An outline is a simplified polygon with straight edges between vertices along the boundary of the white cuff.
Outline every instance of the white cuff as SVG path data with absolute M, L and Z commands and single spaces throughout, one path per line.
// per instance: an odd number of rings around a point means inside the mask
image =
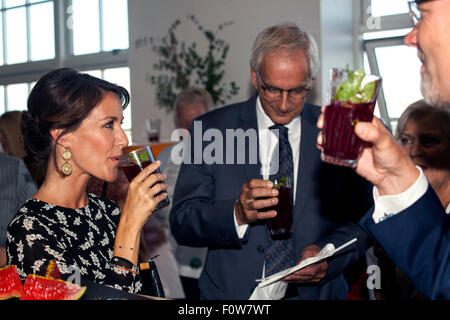
M 418 178 L 413 185 L 403 192 L 399 194 L 393 195 L 380 196 L 378 190 L 375 186 L 373 190 L 374 204 L 374 212 L 372 216 L 375 223 L 380 222 L 400 212 L 409 207 L 416 202 L 419 198 L 423 196 L 427 190 L 428 186 L 428 182 L 420 167 L 416 166 L 419 170 L 420 174 Z
M 237 234 L 239 238 L 239 239 L 243 239 L 248 227 L 248 224 L 245 224 L 240 226 L 237 222 L 235 209 L 234 209 L 233 212 L 234 221 Z M 237 200 L 235 204 L 236 204 L 238 200 Z M 234 207 L 235 208 L 235 205 Z

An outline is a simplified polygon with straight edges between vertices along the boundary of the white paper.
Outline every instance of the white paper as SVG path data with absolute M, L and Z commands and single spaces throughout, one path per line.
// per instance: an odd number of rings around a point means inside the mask
M 264 288 L 257 286 L 254 290 L 249 300 L 281 300 L 285 295 L 285 294 L 288 284 L 287 282 L 278 281 L 269 285 L 264 287 Z
M 304 260 L 297 265 L 293 267 L 284 270 L 265 278 L 261 279 L 258 279 L 255 281 L 260 282 L 257 287 L 261 288 L 265 287 L 279 281 L 285 277 L 299 270 L 309 266 L 315 263 L 319 262 L 332 256 L 337 252 L 341 250 L 351 244 L 358 240 L 355 238 L 337 248 L 335 248 L 333 244 L 329 243 L 323 247 L 321 251 L 319 252 L 317 256 L 308 258 Z

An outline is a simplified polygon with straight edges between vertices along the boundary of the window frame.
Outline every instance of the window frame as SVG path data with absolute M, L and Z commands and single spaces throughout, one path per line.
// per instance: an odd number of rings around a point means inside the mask
M 376 57 L 375 50 L 378 48 L 396 46 L 404 44 L 403 37 L 399 36 L 400 37 L 394 37 L 381 39 L 377 39 L 365 40 L 363 44 L 364 52 L 366 52 L 371 72 L 377 75 L 381 75 L 380 74 L 378 63 Z M 378 101 L 377 99 L 381 118 L 383 118 L 387 123 L 391 130 L 391 122 L 399 119 L 396 117 L 390 117 L 383 89 L 383 86 L 381 86 Z
M 72 5 L 72 0 L 49 0 L 53 2 L 54 14 L 55 46 L 55 58 L 46 60 L 36 61 L 30 61 L 23 63 L 0 66 L 0 85 L 7 85 L 26 82 L 32 82 L 36 81 L 45 73 L 53 69 L 63 67 L 67 67 L 82 71 L 93 69 L 104 69 L 120 67 L 128 67 L 128 49 L 123 49 L 76 56 L 72 54 L 73 50 L 73 33 L 67 26 L 67 22 L 71 18 L 71 14 L 68 8 Z M 29 28 L 29 21 L 27 21 L 27 28 Z M 29 50 L 29 38 L 28 40 L 28 52 Z
M 390 31 L 397 30 L 412 29 L 412 24 L 410 15 L 407 13 L 376 17 L 371 15 L 370 9 L 371 5 L 371 0 L 354 0 L 355 8 L 356 11 L 360 12 L 359 29 L 358 40 L 361 45 L 362 51 L 359 52 L 361 61 L 363 61 L 363 54 L 366 53 L 371 73 L 380 76 L 379 67 L 376 58 L 375 49 L 383 47 L 404 45 L 404 36 L 380 37 L 376 37 L 376 33 L 377 32 Z M 390 129 L 392 129 L 392 122 L 398 121 L 398 117 L 390 117 L 382 85 L 378 100 L 378 106 L 381 118 L 385 120 Z M 378 28 L 369 28 L 369 21 L 374 21 L 374 19 L 378 19 L 375 24 Z M 371 33 L 375 35 L 372 39 L 364 39 L 362 35 Z
M 360 34 L 367 33 L 376 31 L 380 31 L 369 27 L 367 21 L 370 21 L 372 19 L 379 19 L 379 23 L 382 27 L 381 29 L 384 31 L 407 28 L 411 26 L 411 18 L 408 13 L 399 14 L 384 16 L 372 16 L 370 12 L 368 12 L 371 7 L 371 0 L 361 0 L 361 23 Z M 404 0 L 405 2 L 408 0 Z

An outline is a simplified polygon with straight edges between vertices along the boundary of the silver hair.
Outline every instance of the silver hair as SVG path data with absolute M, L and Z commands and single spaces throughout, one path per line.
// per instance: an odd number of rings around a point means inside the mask
M 214 105 L 213 100 L 210 93 L 206 90 L 201 88 L 192 87 L 192 88 L 185 89 L 178 94 L 175 100 L 174 105 L 174 120 L 177 125 L 178 120 L 179 110 L 183 105 L 194 103 L 198 103 L 204 105 L 206 111 L 213 109 Z
M 259 66 L 264 56 L 271 54 L 279 50 L 295 51 L 300 49 L 304 50 L 309 60 L 309 80 L 317 78 L 320 66 L 320 61 L 317 44 L 313 37 L 296 24 L 291 22 L 285 22 L 267 28 L 260 33 L 255 40 L 252 49 L 250 64 L 251 68 L 256 72 L 259 73 Z
M 395 139 L 399 139 L 403 132 L 405 128 L 408 121 L 413 118 L 414 119 L 425 117 L 435 116 L 443 121 L 446 132 L 446 136 L 450 141 L 450 111 L 445 109 L 432 106 L 428 104 L 423 100 L 418 100 L 407 107 L 401 115 L 398 120 L 396 130 L 394 135 Z

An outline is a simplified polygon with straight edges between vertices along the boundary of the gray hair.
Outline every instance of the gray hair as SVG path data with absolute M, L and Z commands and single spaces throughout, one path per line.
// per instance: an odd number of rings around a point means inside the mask
M 434 116 L 438 119 L 442 120 L 444 124 L 444 128 L 446 131 L 446 136 L 450 141 L 450 112 L 445 109 L 432 106 L 428 104 L 423 100 L 418 100 L 407 107 L 401 115 L 397 123 L 397 127 L 395 133 L 395 139 L 399 139 L 403 132 L 406 126 L 407 122 L 411 119 L 419 119 L 425 117 L 429 117 Z
M 259 66 L 264 56 L 275 52 L 279 50 L 295 51 L 300 49 L 304 50 L 309 60 L 309 80 L 317 78 L 320 66 L 320 61 L 317 44 L 312 36 L 301 28 L 296 24 L 291 22 L 285 22 L 280 24 L 267 28 L 258 35 L 253 45 L 250 63 L 251 68 L 256 72 L 259 73 Z
M 193 87 L 191 88 L 185 89 L 178 94 L 175 100 L 174 105 L 174 119 L 176 124 L 178 120 L 179 110 L 182 106 L 187 104 L 198 103 L 204 105 L 206 111 L 211 110 L 214 106 L 213 100 L 211 94 L 207 90 L 200 88 Z

